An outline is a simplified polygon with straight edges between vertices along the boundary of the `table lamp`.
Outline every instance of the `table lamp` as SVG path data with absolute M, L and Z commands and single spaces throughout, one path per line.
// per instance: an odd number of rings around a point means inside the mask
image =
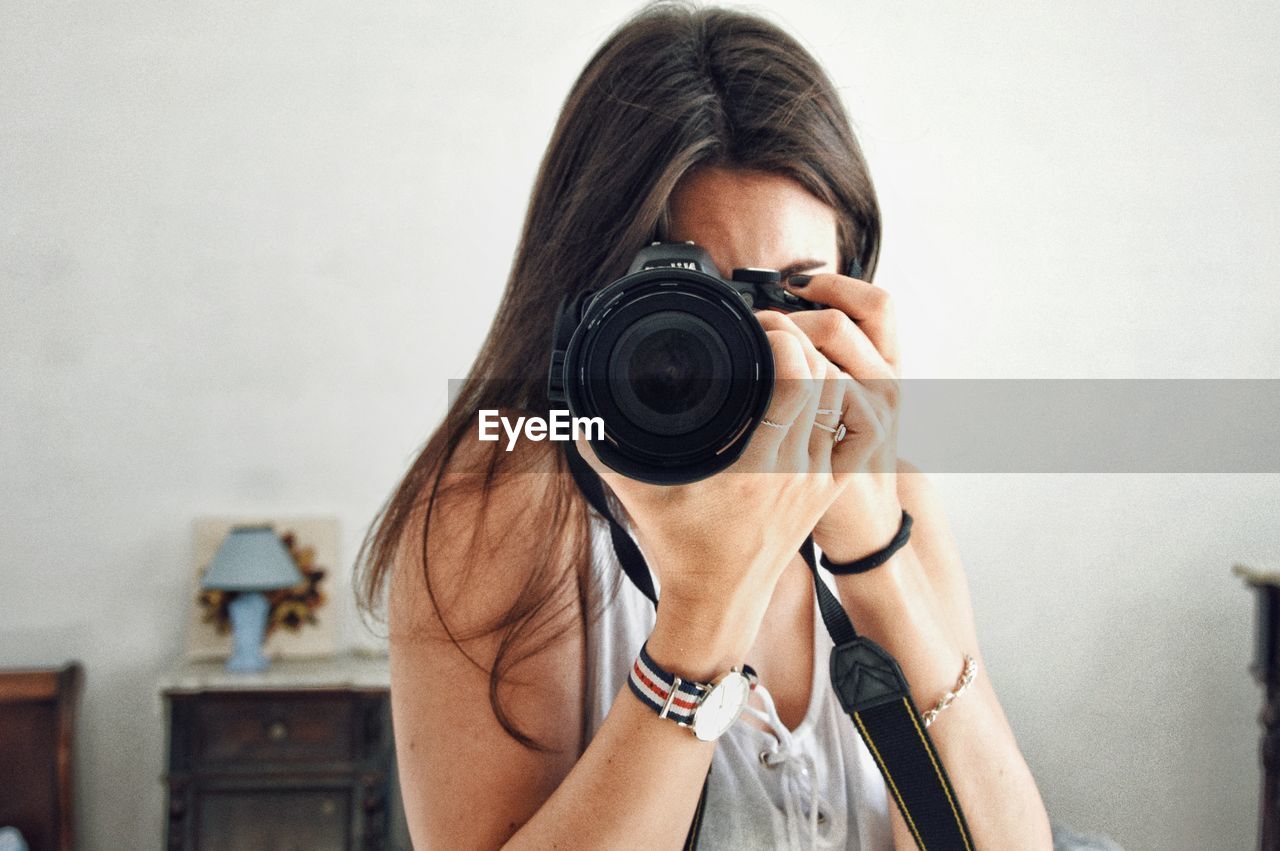
M 269 667 L 269 661 L 261 650 L 270 604 L 263 592 L 297 585 L 303 582 L 304 578 L 278 535 L 267 525 L 244 525 L 234 527 L 222 543 L 202 579 L 201 588 L 235 593 L 227 607 L 233 630 L 234 653 L 227 661 L 227 670 L 234 672 L 259 672 Z

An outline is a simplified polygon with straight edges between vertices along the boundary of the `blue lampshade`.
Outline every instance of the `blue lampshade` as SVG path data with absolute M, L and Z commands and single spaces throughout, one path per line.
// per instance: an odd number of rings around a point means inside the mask
M 262 591 L 294 586 L 303 582 L 304 578 L 280 538 L 270 526 L 235 526 L 222 543 L 201 581 L 202 588 L 231 591 Z

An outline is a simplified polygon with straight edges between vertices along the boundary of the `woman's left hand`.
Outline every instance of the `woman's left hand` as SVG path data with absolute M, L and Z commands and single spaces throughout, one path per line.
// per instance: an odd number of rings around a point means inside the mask
M 849 562 L 875 552 L 888 544 L 898 530 L 902 509 L 898 496 L 896 446 L 899 391 L 899 373 L 893 309 L 888 292 L 868 282 L 833 273 L 812 274 L 804 286 L 787 285 L 790 292 L 828 308 L 784 314 L 773 310 L 756 314 L 766 330 L 779 329 L 797 332 L 840 371 L 836 378 L 824 379 L 820 409 L 844 412 L 818 418 L 836 429 L 843 422 L 847 433 L 837 445 L 834 434 L 823 432 L 833 439 L 832 468 L 845 473 L 846 486 L 814 530 L 815 543 L 835 562 Z

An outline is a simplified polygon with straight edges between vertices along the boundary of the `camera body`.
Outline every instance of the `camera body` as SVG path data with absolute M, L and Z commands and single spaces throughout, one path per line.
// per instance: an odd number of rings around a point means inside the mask
M 657 484 L 681 484 L 705 478 L 729 466 L 740 456 L 768 406 L 773 391 L 774 365 L 767 337 L 752 311 L 766 308 L 788 312 L 823 308 L 784 289 L 778 271 L 752 268 L 734 269 L 729 279 L 723 278 L 706 250 L 692 243 L 655 243 L 639 250 L 626 275 L 598 290 L 576 294 L 560 304 L 554 329 L 548 390 L 551 403 L 565 403 L 574 417 L 598 417 L 604 422 L 604 439 L 593 441 L 593 450 L 606 465 L 631 478 Z

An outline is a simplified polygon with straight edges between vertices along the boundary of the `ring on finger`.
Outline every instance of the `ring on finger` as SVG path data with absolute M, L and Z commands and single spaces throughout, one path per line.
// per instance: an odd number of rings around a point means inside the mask
M 829 432 L 833 435 L 833 442 L 837 444 L 843 441 L 847 435 L 848 431 L 846 425 L 842 422 L 837 423 L 835 427 L 815 422 L 812 427 Z
M 763 417 L 760 421 L 763 425 L 778 429 L 788 429 L 793 423 L 789 423 L 783 424 L 774 422 Z

